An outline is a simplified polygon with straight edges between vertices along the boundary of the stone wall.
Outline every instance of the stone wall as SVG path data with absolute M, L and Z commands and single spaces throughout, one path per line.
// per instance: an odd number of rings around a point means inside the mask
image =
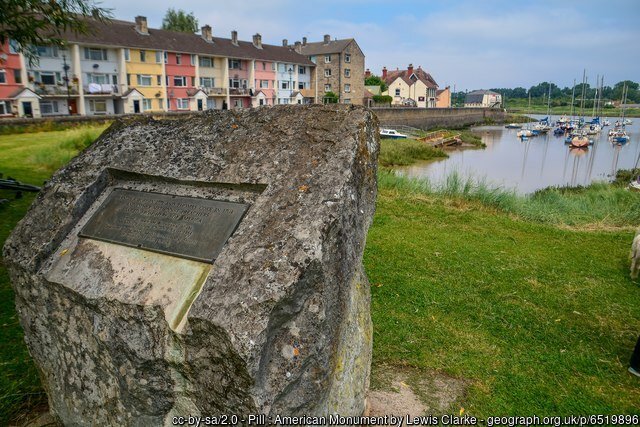
M 441 108 L 429 109 L 407 108 L 373 108 L 380 122 L 381 127 L 393 125 L 405 125 L 427 130 L 437 127 L 445 127 L 452 128 L 484 123 L 489 120 L 497 122 L 504 122 L 506 115 L 504 111 L 497 109 L 473 108 Z

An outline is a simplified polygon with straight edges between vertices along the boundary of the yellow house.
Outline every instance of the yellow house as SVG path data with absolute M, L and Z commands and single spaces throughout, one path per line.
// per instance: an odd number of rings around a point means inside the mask
M 386 67 L 383 69 L 382 78 L 387 83 L 388 87 L 387 94 L 392 97 L 392 104 L 410 106 L 422 108 L 436 108 L 436 96 L 437 84 L 430 74 L 426 72 L 420 67 L 414 70 L 412 63 L 406 70 L 387 71 Z
M 212 109 L 221 108 L 227 96 L 228 80 L 228 65 L 226 57 L 221 57 L 202 55 L 198 55 L 198 62 L 196 66 L 197 81 L 196 85 L 208 95 L 207 101 L 207 109 Z
M 142 98 L 138 97 L 125 97 L 124 108 L 124 113 L 133 113 L 151 111 L 167 111 L 166 97 L 166 80 L 164 62 L 164 52 L 159 50 L 133 49 L 126 48 L 121 50 L 126 67 L 126 80 L 129 91 L 133 89 L 142 94 Z

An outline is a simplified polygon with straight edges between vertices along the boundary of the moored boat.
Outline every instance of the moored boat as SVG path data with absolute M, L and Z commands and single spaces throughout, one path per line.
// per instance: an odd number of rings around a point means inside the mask
M 400 139 L 406 139 L 407 135 L 402 134 L 392 129 L 384 129 L 383 127 L 380 131 L 380 136 L 381 138 Z
M 590 139 L 583 135 L 576 135 L 571 139 L 570 146 L 576 148 L 587 148 L 590 144 Z
M 521 129 L 523 125 L 515 123 L 511 123 L 506 125 L 505 124 L 505 128 L 510 129 Z

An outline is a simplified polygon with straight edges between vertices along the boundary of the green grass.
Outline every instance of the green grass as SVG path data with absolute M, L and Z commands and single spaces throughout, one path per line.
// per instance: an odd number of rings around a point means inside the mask
M 411 194 L 438 195 L 453 199 L 477 201 L 483 204 L 520 217 L 527 220 L 558 225 L 604 228 L 640 225 L 640 193 L 628 191 L 625 187 L 604 183 L 594 183 L 587 187 L 571 188 L 548 188 L 537 192 L 529 196 L 518 195 L 515 191 L 491 185 L 482 180 L 477 180 L 472 177 L 465 178 L 455 172 L 448 175 L 443 182 L 431 182 L 426 179 L 415 179 L 400 177 L 389 171 L 382 171 L 379 176 L 380 185 L 404 191 Z
M 99 120 L 95 120 L 91 122 L 92 124 L 88 125 L 87 122 L 66 122 L 53 119 L 30 124 L 8 125 L 0 122 L 0 135 L 12 135 L 26 133 L 34 133 L 58 131 L 79 128 L 107 126 L 113 121 L 109 119 Z
M 23 340 L 23 333 L 18 321 L 14 305 L 14 297 L 7 271 L 0 259 L 0 421 L 8 421 L 17 413 L 41 404 L 46 400 L 36 369 L 28 353 Z M 0 136 L 0 172 L 26 183 L 41 185 L 51 174 L 93 141 L 104 130 L 105 124 L 97 127 L 82 127 L 64 131 Z M 11 201 L 7 204 L 0 205 L 0 248 L 15 225 L 24 215 L 35 197 L 35 193 L 26 193 L 22 199 L 14 199 L 15 193 L 0 189 L 0 199 L 5 198 Z
M 513 112 L 535 114 L 547 114 L 547 103 L 542 104 L 542 99 L 533 99 L 530 107 L 528 99 L 507 99 L 506 108 L 509 112 Z M 555 115 L 571 115 L 571 106 L 569 101 L 566 105 L 551 106 L 550 114 Z M 620 117 L 622 113 L 621 108 L 603 108 L 601 115 L 609 117 Z M 640 117 L 640 108 L 625 108 L 625 117 Z M 584 110 L 584 115 L 590 117 L 594 109 L 585 107 Z M 574 107 L 574 115 L 580 115 L 580 106 L 579 104 Z M 555 101 L 552 98 L 552 103 Z
M 380 165 L 385 167 L 396 166 L 403 166 L 411 164 L 418 160 L 427 160 L 435 158 L 443 158 L 448 157 L 444 151 L 440 149 L 431 147 L 424 143 L 413 139 L 394 139 L 382 138 L 381 141 L 379 160 Z
M 424 192 L 424 183 L 385 179 L 383 174 L 380 184 L 376 214 L 369 232 L 364 260 L 367 273 L 372 286 L 372 314 L 374 327 L 373 382 L 391 366 L 421 372 L 424 377 L 435 375 L 459 378 L 467 383 L 467 392 L 451 409 L 457 411 L 461 405 L 470 415 L 546 415 L 640 413 L 640 391 L 638 379 L 626 373 L 627 364 L 640 328 L 640 286 L 628 278 L 628 257 L 633 231 L 590 231 L 562 229 L 548 224 L 522 220 L 476 201 Z

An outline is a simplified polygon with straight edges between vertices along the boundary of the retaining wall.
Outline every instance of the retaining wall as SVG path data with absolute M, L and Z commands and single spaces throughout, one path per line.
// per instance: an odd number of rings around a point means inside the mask
M 486 108 L 434 108 L 430 109 L 408 108 L 372 108 L 378 117 L 381 125 L 404 125 L 418 128 L 426 130 L 437 127 L 442 127 L 453 128 L 485 123 L 488 121 L 492 121 L 500 123 L 505 120 L 506 114 L 503 110 Z

